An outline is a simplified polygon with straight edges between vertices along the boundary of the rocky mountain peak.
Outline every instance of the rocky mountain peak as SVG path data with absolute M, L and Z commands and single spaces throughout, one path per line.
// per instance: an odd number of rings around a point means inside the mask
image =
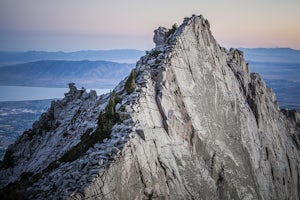
M 24 198 L 35 199 L 61 198 L 66 199 L 244 199 L 298 199 L 300 195 L 300 182 L 299 165 L 300 161 L 299 144 L 300 132 L 299 113 L 287 110 L 280 111 L 275 95 L 258 74 L 251 73 L 241 51 L 234 49 L 228 50 L 219 46 L 210 31 L 210 24 L 204 17 L 194 15 L 189 18 L 185 18 L 182 24 L 168 29 L 160 27 L 155 31 L 154 40 L 156 47 L 148 52 L 137 63 L 135 68 L 111 93 L 98 97 L 83 90 L 78 90 L 70 83 L 70 91 L 63 100 L 53 102 L 47 113 L 13 145 L 9 148 L 1 165 L 0 178 L 1 196 L 8 199 L 13 195 Z

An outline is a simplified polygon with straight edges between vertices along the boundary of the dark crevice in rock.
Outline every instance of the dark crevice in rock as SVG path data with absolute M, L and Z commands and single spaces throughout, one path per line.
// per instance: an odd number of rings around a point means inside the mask
M 145 135 L 143 130 L 141 129 L 137 129 L 136 132 L 140 137 L 142 139 L 145 141 Z
M 257 93 L 255 85 L 253 83 L 249 83 L 248 85 L 249 91 L 247 98 L 247 100 L 248 104 L 252 111 L 255 117 L 257 125 L 259 126 L 259 114 L 257 102 L 256 98 L 256 93 Z M 252 75 L 251 78 L 253 77 Z
M 195 200 L 195 198 L 194 197 L 185 184 L 184 183 L 184 187 L 187 192 L 188 193 L 191 200 Z
M 299 142 L 300 138 L 299 137 L 298 138 L 296 134 L 292 134 L 291 136 L 294 143 L 298 149 L 299 150 L 300 150 L 300 146 Z
M 193 80 L 195 81 L 193 73 L 191 67 L 190 63 L 188 64 L 189 70 Z M 188 61 L 189 63 L 189 60 Z
M 273 167 L 271 164 L 270 166 L 272 178 L 273 181 L 275 181 L 275 179 Z
M 195 136 L 195 130 L 193 126 L 191 124 L 191 130 L 192 128 L 190 136 L 190 141 L 189 141 L 192 147 L 193 145 L 194 147 L 194 143 L 193 140 Z
M 269 152 L 268 147 L 265 147 L 266 157 L 267 161 L 269 158 Z
M 176 104 L 178 107 L 180 113 L 184 121 L 184 126 L 185 126 L 188 133 L 191 133 L 187 135 L 190 137 L 186 140 L 190 143 L 191 148 L 192 146 L 193 148 L 194 144 L 195 137 L 198 137 L 195 129 L 192 123 L 191 117 L 190 116 L 187 111 L 185 103 L 182 98 L 183 97 L 182 94 L 181 89 L 177 86 L 177 87 L 174 92 L 176 95 L 176 99 L 175 97 L 176 103 Z M 174 85 L 179 85 L 178 84 L 178 82 L 176 76 L 174 75 L 172 82 L 174 82 Z M 171 71 L 169 73 L 175 74 L 175 73 L 172 68 Z
M 218 187 L 225 181 L 224 166 L 222 165 L 218 175 L 217 185 Z
M 210 171 L 212 177 L 213 175 L 214 166 L 215 162 L 216 152 L 214 152 L 212 158 L 211 157 Z
M 162 119 L 162 125 L 167 134 L 169 135 L 169 129 L 167 121 L 167 117 L 163 109 L 163 107 L 161 103 L 162 94 L 161 90 L 162 86 L 162 81 L 163 77 L 162 72 L 163 74 L 162 70 L 154 69 L 152 69 L 151 72 L 151 78 L 155 83 L 155 99 L 160 115 Z
M 152 200 L 154 196 L 154 192 L 153 189 L 149 191 L 149 192 L 145 190 L 144 193 L 144 194 L 147 198 L 147 200 Z
M 290 160 L 289 156 L 288 155 L 287 153 L 286 155 L 288 163 L 289 171 L 290 171 L 290 175 L 293 176 L 292 171 Z
M 141 167 L 138 161 L 136 161 L 136 168 L 137 172 L 136 172 L 139 178 L 140 178 L 140 181 L 145 189 L 147 186 L 145 181 L 144 178 Z
M 217 189 L 217 191 L 219 195 L 220 199 L 223 199 L 224 186 L 225 180 L 225 175 L 224 166 L 222 163 L 221 168 L 218 174 L 218 178 L 216 183 Z
M 161 161 L 159 157 L 158 156 L 158 161 L 160 165 L 163 170 L 165 177 L 167 186 L 169 187 L 169 178 L 170 178 L 167 171 L 168 167 Z
M 247 100 L 248 104 L 252 111 L 255 117 L 256 122 L 259 127 L 259 123 L 258 119 L 259 117 L 258 113 L 257 106 L 254 99 L 253 99 L 249 96 L 248 95 Z
M 167 122 L 167 117 L 163 110 L 163 106 L 162 108 L 160 97 L 161 99 L 161 93 L 157 88 L 155 97 L 156 103 L 158 107 L 159 112 L 162 118 L 162 124 L 164 129 L 169 136 L 169 130 Z
M 237 65 L 233 63 L 233 60 L 229 60 L 231 61 L 227 61 L 227 65 L 231 70 L 239 83 L 239 85 L 243 94 L 246 98 L 247 94 L 247 92 L 248 92 L 245 84 L 244 83 L 244 78 L 245 72 L 243 71 L 239 71 L 235 68 L 240 67 L 242 66 L 235 66 Z
M 186 59 L 188 63 L 188 68 L 194 82 L 195 82 L 195 80 L 191 67 L 190 61 L 189 60 L 189 56 L 185 50 L 186 48 L 184 44 L 184 40 L 183 42 L 182 38 L 179 37 L 182 45 L 183 47 L 183 49 L 181 49 L 183 53 L 184 54 L 185 54 Z

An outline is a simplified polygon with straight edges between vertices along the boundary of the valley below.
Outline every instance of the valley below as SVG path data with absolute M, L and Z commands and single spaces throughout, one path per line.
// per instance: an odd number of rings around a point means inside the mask
M 33 122 L 37 120 L 42 113 L 46 112 L 50 105 L 51 100 L 32 100 L 30 101 L 12 101 L 0 102 L 0 158 L 2 159 L 6 149 L 8 145 L 14 143 L 17 138 L 26 130 L 32 127 Z

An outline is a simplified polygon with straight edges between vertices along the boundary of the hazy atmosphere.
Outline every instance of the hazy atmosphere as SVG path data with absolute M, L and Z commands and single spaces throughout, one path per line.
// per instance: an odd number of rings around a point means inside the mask
M 220 44 L 226 47 L 288 47 L 300 49 L 300 11 L 300 0 L 267 0 L 261 1 L 257 0 L 249 1 L 227 0 L 228 1 L 214 0 L 209 1 L 193 0 L 182 1 L 166 0 L 162 1 L 154 0 L 150 1 L 132 0 L 123 1 L 119 0 L 89 0 L 85 1 L 79 0 L 26 0 L 1 0 L 0 5 L 0 51 L 44 50 L 51 51 L 61 50 L 66 51 L 72 51 L 86 49 L 110 49 L 131 48 L 145 50 L 153 47 L 152 38 L 153 30 L 161 25 L 169 27 L 175 22 L 180 25 L 184 17 L 194 14 L 203 14 L 210 22 L 213 33 Z

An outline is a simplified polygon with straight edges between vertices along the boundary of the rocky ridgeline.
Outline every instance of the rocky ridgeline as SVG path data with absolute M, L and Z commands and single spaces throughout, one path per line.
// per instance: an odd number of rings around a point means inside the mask
M 12 145 L 8 149 L 1 167 L 0 175 L 2 188 L 6 186 L 10 183 L 2 192 L 10 195 L 4 196 L 8 198 L 13 197 L 36 199 L 44 198 L 48 199 L 50 195 L 55 199 L 59 196 L 66 198 L 76 191 L 82 190 L 86 184 L 90 183 L 98 176 L 100 172 L 107 168 L 113 159 L 118 156 L 131 136 L 133 123 L 128 113 L 133 111 L 134 107 L 133 105 L 137 100 L 138 95 L 135 91 L 128 95 L 125 90 L 125 81 L 122 81 L 115 89 L 116 93 L 114 92 L 97 97 L 96 92 L 92 90 L 89 94 L 84 89 L 78 90 L 74 84 L 69 84 L 70 91 L 65 94 L 65 98 L 61 100 L 53 101 L 47 112 L 43 114 L 38 121 L 34 123 L 32 129 L 25 131 L 23 135 Z M 113 93 L 117 94 L 120 102 L 114 104 L 114 108 L 119 114 L 122 121 L 111 128 L 111 132 L 109 136 L 100 141 L 94 141 L 92 145 L 81 155 L 74 154 L 74 159 L 72 150 L 82 142 L 84 135 L 87 135 L 88 140 L 96 139 L 91 136 L 97 130 L 100 113 L 104 113 Z M 78 152 L 79 148 L 74 150 Z
M 194 16 L 186 18 L 181 26 L 168 29 L 160 27 L 155 31 L 154 40 L 156 47 L 150 51 L 137 62 L 136 67 L 127 78 L 118 85 L 111 93 L 97 97 L 94 92 L 87 93 L 83 90 L 78 90 L 71 83 L 70 91 L 63 100 L 53 102 L 49 110 L 13 145 L 9 147 L 1 167 L 1 197 L 16 197 L 34 199 L 221 199 L 300 199 L 300 142 L 300 118 L 297 112 L 289 110 L 280 111 L 275 95 L 257 73 L 251 73 L 241 51 L 233 49 L 227 50 L 219 46 L 210 32 L 210 24 L 201 16 Z

